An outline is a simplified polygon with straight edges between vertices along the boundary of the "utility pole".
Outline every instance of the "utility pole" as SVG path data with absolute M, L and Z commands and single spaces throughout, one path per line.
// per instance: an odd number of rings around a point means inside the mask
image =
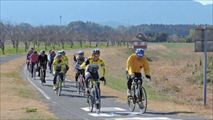
M 204 91 L 204 97 L 203 95 L 204 99 L 204 106 L 206 106 L 207 100 L 207 58 L 208 60 L 207 53 L 207 49 L 208 51 L 207 45 L 208 47 L 207 42 L 207 38 L 208 40 L 207 36 L 208 36 L 207 32 L 207 28 L 205 26 L 204 31 L 204 78 L 203 89 L 204 87 L 203 93 Z
M 60 16 L 60 26 L 62 21 L 62 16 L 60 14 L 59 18 Z

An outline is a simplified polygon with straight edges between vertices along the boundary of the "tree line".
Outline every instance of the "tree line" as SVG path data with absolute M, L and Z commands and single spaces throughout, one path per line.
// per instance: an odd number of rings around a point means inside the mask
M 45 49 L 50 46 L 54 49 L 56 45 L 60 45 L 63 50 L 65 44 L 69 44 L 71 49 L 75 42 L 79 42 L 81 47 L 83 43 L 87 42 L 91 45 L 92 42 L 106 42 L 106 46 L 113 45 L 119 45 L 123 42 L 125 45 L 125 42 L 131 41 L 133 37 L 134 37 L 139 33 L 144 33 L 147 37 L 147 41 L 152 42 L 166 42 L 164 41 L 173 42 L 180 42 L 182 38 L 184 42 L 192 42 L 192 40 L 189 40 L 193 33 L 192 29 L 196 27 L 196 25 L 162 25 L 158 24 L 144 25 L 131 26 L 125 27 L 126 26 L 121 26 L 114 28 L 104 25 L 102 25 L 92 22 L 74 21 L 76 22 L 71 22 L 67 25 L 49 25 L 33 26 L 27 23 L 13 24 L 10 23 L 0 22 L 0 47 L 4 55 L 5 53 L 5 43 L 7 40 L 11 41 L 13 47 L 18 51 L 20 43 L 23 43 L 26 52 L 30 46 L 39 46 L 42 44 L 44 45 Z

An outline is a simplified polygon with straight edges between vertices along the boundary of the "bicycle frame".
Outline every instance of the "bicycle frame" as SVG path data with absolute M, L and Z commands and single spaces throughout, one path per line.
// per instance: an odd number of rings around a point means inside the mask
M 57 75 L 56 80 L 57 87 L 56 90 L 59 97 L 61 95 L 62 87 L 62 83 L 64 78 L 64 74 L 61 72 L 60 71 Z
M 89 107 L 91 107 L 90 110 L 92 113 L 93 111 L 93 107 L 95 103 L 96 108 L 96 112 L 99 113 L 100 113 L 101 103 L 101 93 L 100 95 L 101 92 L 99 87 L 98 86 L 100 85 L 100 81 L 98 80 L 94 80 L 90 79 L 89 83 L 91 84 L 89 86 L 90 90 L 89 89 L 90 93 L 88 96 L 88 101 L 90 98 L 91 106 L 89 104 Z
M 136 104 L 137 103 L 142 114 L 143 113 L 146 111 L 147 105 L 147 100 L 145 88 L 142 85 L 142 79 L 140 78 L 135 78 L 137 77 L 133 78 L 131 89 L 132 95 L 132 97 L 128 97 L 128 104 L 130 111 L 132 111 L 133 112 L 135 108 Z
M 46 70 L 45 72 L 45 68 L 42 66 L 40 66 L 40 79 L 42 84 L 43 84 L 45 80 L 45 75 L 44 77 Z

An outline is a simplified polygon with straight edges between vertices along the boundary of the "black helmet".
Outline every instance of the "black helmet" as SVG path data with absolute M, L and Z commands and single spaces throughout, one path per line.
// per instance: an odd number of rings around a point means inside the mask
M 100 54 L 100 50 L 98 49 L 93 49 L 92 52 L 92 54 Z
M 37 54 L 37 51 L 32 52 L 35 54 Z
M 41 54 L 45 54 L 45 50 L 41 50 L 40 52 Z

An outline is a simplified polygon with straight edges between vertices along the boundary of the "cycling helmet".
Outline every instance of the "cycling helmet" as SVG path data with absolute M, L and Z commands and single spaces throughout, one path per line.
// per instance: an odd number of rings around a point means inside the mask
M 78 55 L 84 55 L 84 51 L 78 51 Z
M 37 54 L 37 51 L 32 52 L 35 54 Z
M 65 55 L 66 54 L 64 50 L 61 50 L 62 55 Z
M 45 51 L 43 50 L 40 51 L 41 54 L 45 54 Z
M 58 55 L 62 55 L 62 51 L 57 51 Z
M 93 49 L 92 52 L 92 54 L 100 54 L 100 50 L 98 49 Z
M 137 57 L 143 57 L 144 55 L 144 50 L 145 49 L 139 48 L 138 49 L 137 48 L 135 52 Z

